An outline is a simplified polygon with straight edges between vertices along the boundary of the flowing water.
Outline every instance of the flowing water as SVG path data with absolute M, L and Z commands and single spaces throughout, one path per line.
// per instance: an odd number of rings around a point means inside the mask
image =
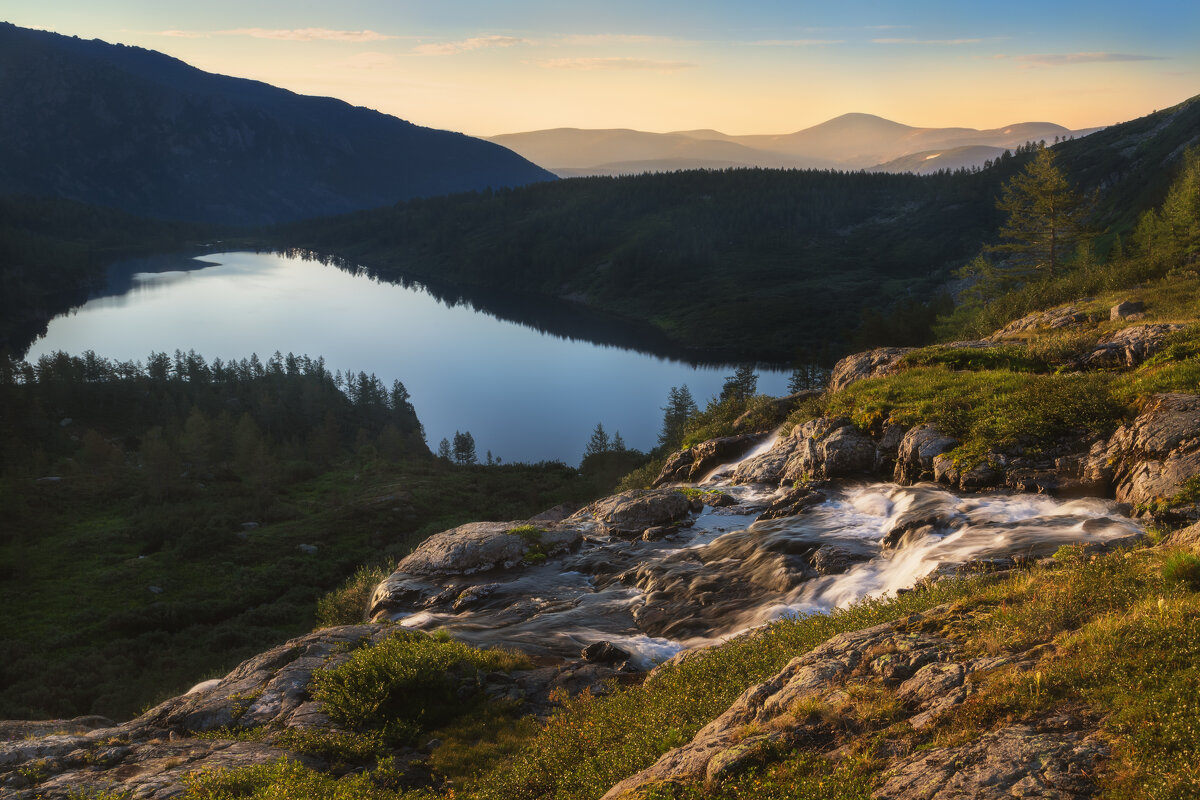
M 826 491 L 827 500 L 796 517 L 754 522 L 773 494 L 761 487 L 712 484 L 737 498 L 739 505 L 721 509 L 705 507 L 691 525 L 665 541 L 626 541 L 595 532 L 577 551 L 519 571 L 460 578 L 455 589 L 475 587 L 478 598 L 462 610 L 425 611 L 401 619 L 402 624 L 419 628 L 443 628 L 475 645 L 512 644 L 532 653 L 574 657 L 585 645 L 607 639 L 633 655 L 631 661 L 644 668 L 690 646 L 720 640 L 775 619 L 830 610 L 866 598 L 898 593 L 937 571 L 964 566 L 1003 568 L 1020 560 L 1047 557 L 1065 544 L 1099 544 L 1142 533 L 1141 525 L 1121 513 L 1115 503 L 1095 498 L 1064 500 L 1039 495 L 995 494 L 964 496 L 930 485 L 903 487 L 889 483 L 850 485 Z M 731 464 L 716 472 L 728 474 Z

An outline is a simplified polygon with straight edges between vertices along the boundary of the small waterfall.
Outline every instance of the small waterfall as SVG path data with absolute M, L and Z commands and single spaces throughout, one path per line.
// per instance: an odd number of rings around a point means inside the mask
M 701 486 L 719 483 L 718 479 L 735 471 L 738 466 L 771 450 L 781 438 L 781 428 L 775 430 L 762 442 L 754 447 L 746 454 L 737 460 L 720 465 L 713 469 L 697 483 Z

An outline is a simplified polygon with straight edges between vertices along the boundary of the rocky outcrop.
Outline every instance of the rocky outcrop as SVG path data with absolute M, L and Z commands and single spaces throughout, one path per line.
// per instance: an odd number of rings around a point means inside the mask
M 1057 330 L 1079 325 L 1089 320 L 1089 316 L 1073 305 L 1065 305 L 1041 312 L 1034 312 L 1009 323 L 985 338 L 992 342 L 1026 338 L 1027 334 L 1041 330 Z
M 1122 368 L 1132 368 L 1136 367 L 1165 347 L 1169 340 L 1170 335 L 1184 328 L 1184 325 L 1164 323 L 1128 326 L 1113 333 L 1102 336 L 1093 350 L 1079 360 L 1078 366 L 1085 369 Z
M 794 447 L 782 474 L 782 481 L 796 483 L 834 478 L 864 476 L 873 472 L 876 455 L 876 446 L 868 436 L 859 432 L 848 419 L 823 417 L 808 421 L 793 430 Z
M 1116 499 L 1139 508 L 1185 519 L 1200 519 L 1200 449 L 1200 395 L 1162 394 L 1151 398 L 1136 418 L 1116 431 L 1107 444 L 1107 461 L 1112 464 Z
M 658 487 L 668 483 L 685 482 L 691 481 L 698 482 L 714 469 L 740 457 L 765 438 L 765 434 L 745 434 L 741 435 L 712 439 L 675 453 L 671 456 L 652 485 Z
M 852 709 L 856 687 L 870 687 L 896 698 L 908 726 L 919 731 L 962 703 L 975 691 L 974 674 L 1010 664 L 1019 669 L 1029 668 L 1034 659 L 991 656 L 968 659 L 949 640 L 921 631 L 925 620 L 941 612 L 936 609 L 930 613 L 833 637 L 790 663 L 774 677 L 745 691 L 727 711 L 699 731 L 692 741 L 663 755 L 654 765 L 612 787 L 603 800 L 632 800 L 658 784 L 715 786 L 749 768 L 775 760 L 799 747 L 835 758 L 838 744 L 835 727 L 828 720 Z M 1089 721 L 1072 718 L 1053 718 L 1030 724 L 1009 726 L 964 745 L 926 750 L 896 758 L 874 796 L 881 798 L 997 798 L 1018 796 L 1083 797 L 1095 788 L 1087 780 L 1108 753 Z
M 1009 800 L 1016 797 L 1070 800 L 1093 797 L 1097 791 L 1095 780 L 1098 769 L 1109 756 L 1110 748 L 1094 727 L 1069 715 L 1059 715 L 1033 723 L 1008 726 L 965 745 L 929 749 L 912 755 L 891 766 L 888 779 L 872 793 L 874 798 L 892 800 Z
M 884 347 L 847 356 L 838 361 L 830 375 L 829 391 L 837 392 L 860 380 L 891 374 L 899 369 L 901 358 L 916 348 L 894 347 Z

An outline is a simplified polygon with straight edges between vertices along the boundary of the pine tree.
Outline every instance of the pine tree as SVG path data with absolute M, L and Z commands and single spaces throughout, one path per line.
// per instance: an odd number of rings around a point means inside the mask
M 587 457 L 609 452 L 611 448 L 610 440 L 601 423 L 597 424 L 587 445 L 584 456 Z
M 450 442 L 447 438 L 443 438 L 439 444 L 437 452 L 438 457 L 447 461 L 451 460 L 452 455 Z
M 757 380 L 753 365 L 742 365 L 737 368 L 734 375 L 726 377 L 720 396 L 720 401 L 724 401 L 729 399 L 744 400 L 748 399 L 756 394 Z
M 1043 147 L 1036 149 L 1036 156 L 1022 171 L 1003 186 L 1001 198 L 996 203 L 997 208 L 1008 215 L 999 232 L 1001 238 L 1008 241 L 988 248 L 997 252 L 1010 253 L 1016 265 L 1034 269 L 1043 269 L 1053 276 L 1071 247 L 1083 230 L 1083 221 L 1088 209 L 1088 203 L 1071 185 L 1056 164 L 1053 151 Z
M 616 452 L 625 452 L 627 448 L 619 431 L 617 431 L 612 438 L 611 449 Z
M 453 440 L 452 448 L 454 461 L 460 465 L 470 465 L 477 463 L 477 458 L 474 437 L 468 432 L 460 432 L 456 431 Z
M 682 440 L 685 428 L 690 417 L 698 412 L 698 408 L 686 384 L 679 387 L 670 387 L 667 406 L 661 409 L 665 413 L 658 441 L 658 447 L 665 449 L 671 449 L 677 446 Z

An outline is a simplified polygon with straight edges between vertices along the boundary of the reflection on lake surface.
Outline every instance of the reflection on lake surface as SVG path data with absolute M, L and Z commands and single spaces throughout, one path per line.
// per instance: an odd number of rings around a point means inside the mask
M 30 346 L 28 361 L 59 349 L 75 355 L 89 349 L 106 358 L 143 361 L 151 351 L 195 350 L 207 358 L 240 359 L 255 352 L 264 358 L 276 351 L 325 357 L 328 369 L 373 372 L 388 385 L 396 378 L 405 383 L 432 448 L 459 429 L 473 433 L 481 459 L 487 450 L 507 461 L 559 460 L 576 465 L 597 422 L 611 434 L 619 430 L 628 446 L 646 450 L 655 444 L 669 387 L 687 384 L 700 405 L 718 392 L 731 366 L 699 367 L 631 350 L 557 337 L 459 305 L 448 305 L 420 289 L 387 284 L 313 261 L 278 254 L 237 252 L 128 262 L 113 267 L 108 289 L 78 309 L 51 321 L 45 336 Z M 760 370 L 759 391 L 777 395 L 785 393 L 787 373 Z M 618 330 L 604 340 L 622 340 Z

